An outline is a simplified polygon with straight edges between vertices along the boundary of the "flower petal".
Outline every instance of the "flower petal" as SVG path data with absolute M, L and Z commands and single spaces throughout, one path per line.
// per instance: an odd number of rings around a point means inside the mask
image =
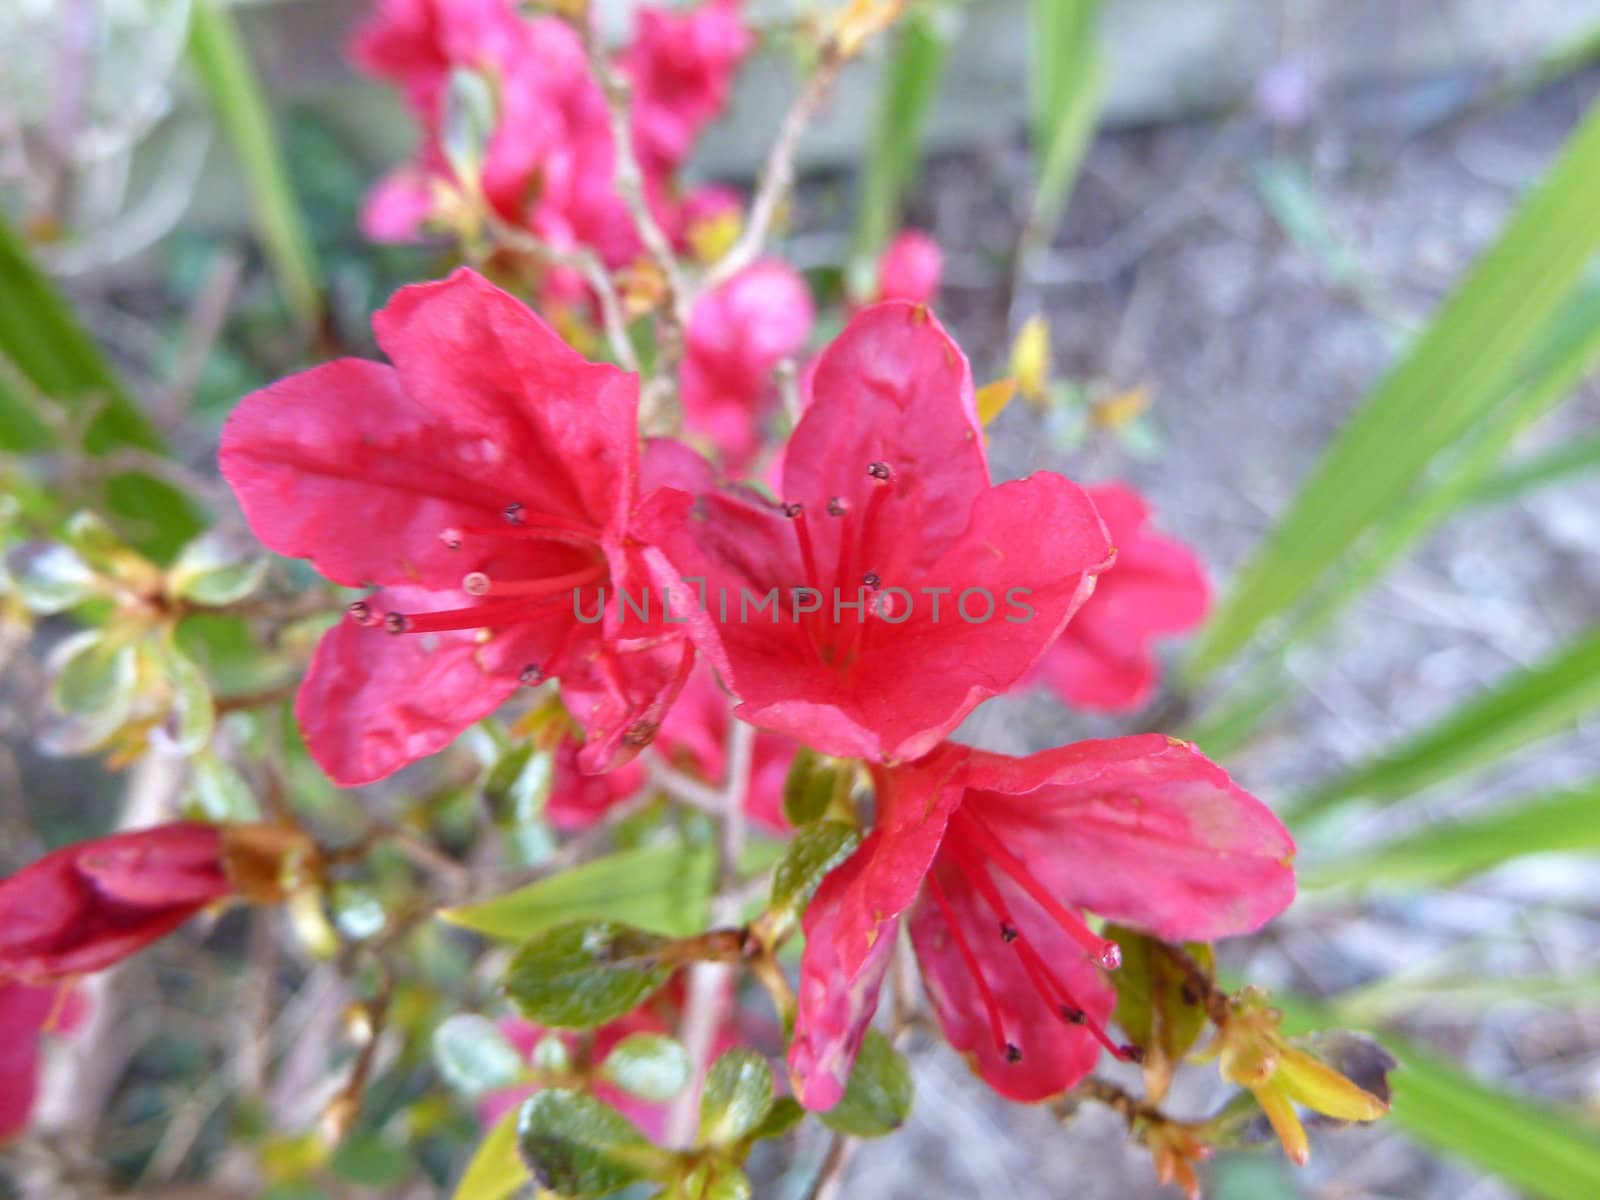
M 1189 743 L 1155 734 L 1077 743 L 1021 759 L 974 752 L 964 811 L 981 820 L 1060 898 L 1171 941 L 1209 940 L 1253 931 L 1285 908 L 1294 897 L 1293 840 L 1271 811 Z

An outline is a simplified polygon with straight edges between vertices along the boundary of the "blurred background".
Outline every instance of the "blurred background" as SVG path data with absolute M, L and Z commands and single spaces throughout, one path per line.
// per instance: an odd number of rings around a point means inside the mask
M 1223 1158 L 1210 1174 L 1216 1197 L 1600 1198 L 1600 595 L 1600 289 L 1585 267 L 1600 236 L 1600 154 L 1571 165 L 1562 181 L 1576 200 L 1518 242 L 1495 271 L 1469 275 L 1600 94 L 1600 0 L 1108 0 L 1095 4 L 986 1 L 927 5 L 877 53 L 847 71 L 808 139 L 781 250 L 829 295 L 902 224 L 932 233 L 947 256 L 940 311 L 984 379 L 1001 374 L 1023 321 L 1043 314 L 1053 334 L 1054 374 L 1044 403 L 1010 407 L 990 430 L 997 477 L 1053 466 L 1084 480 L 1128 478 L 1148 494 L 1161 526 L 1196 545 L 1214 573 L 1220 613 L 1196 646 L 1174 648 L 1170 693 L 1141 722 L 1186 732 L 1254 791 L 1290 814 L 1302 846 L 1303 900 L 1262 938 L 1228 949 L 1228 969 L 1402 1049 L 1396 1115 L 1377 1127 L 1322 1136 L 1304 1172 L 1270 1155 Z M 330 347 L 370 354 L 366 317 L 396 286 L 443 270 L 442 250 L 368 244 L 356 225 L 365 189 L 411 149 L 396 97 L 356 76 L 341 53 L 361 0 L 268 0 L 231 6 L 238 41 L 196 52 L 191 0 L 9 0 L 0 14 L 0 207 L 193 474 L 213 481 L 216 428 L 236 399 Z M 44 1123 L 77 1153 L 164 1195 L 224 1156 L 231 1120 L 195 1081 L 228 1055 L 230 991 L 194 943 L 164 948 L 112 984 L 144 999 L 137 1022 L 66 1047 L 53 1064 Z M 947 1049 L 916 1042 L 917 1106 L 908 1128 L 857 1155 L 843 1194 L 875 1200 L 981 1195 L 1093 1199 L 1164 1194 L 1109 1112 L 1087 1109 L 1071 1120 L 998 1102 Z M 103 829 L 129 782 L 88 760 L 41 757 L 30 738 L 40 685 L 36 650 L 11 648 L 0 698 L 0 872 L 58 841 Z M 728 117 L 711 131 L 695 169 L 702 178 L 749 182 L 799 78 L 780 37 L 744 71 Z M 1011 696 L 981 709 L 962 736 L 993 749 L 1023 751 L 1123 728 Z M 264 149 L 227 51 L 246 53 L 275 118 L 280 157 Z M 1194 1071 L 1171 1107 L 1214 1108 L 1213 1072 Z M 354 1176 L 340 1195 L 428 1195 Z M 795 6 L 751 4 L 754 21 L 782 32 Z M 1551 300 L 1538 289 L 1558 269 L 1578 281 Z M 299 994 L 308 1027 L 333 997 Z

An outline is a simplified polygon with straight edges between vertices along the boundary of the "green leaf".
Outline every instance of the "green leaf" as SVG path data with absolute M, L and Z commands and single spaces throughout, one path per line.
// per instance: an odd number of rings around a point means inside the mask
M 321 315 L 321 282 L 316 260 L 267 101 L 231 15 L 215 0 L 197 0 L 192 11 L 188 51 L 190 60 L 223 129 L 249 187 L 255 221 L 268 258 L 289 309 L 306 331 L 315 327 Z
M 671 940 L 611 921 L 580 921 L 547 930 L 523 946 L 511 960 L 503 984 L 507 994 L 527 1018 L 545 1027 L 591 1029 L 627 1013 L 666 983 L 676 965 L 662 955 Z
M 833 1109 L 817 1114 L 827 1126 L 837 1132 L 864 1138 L 885 1136 L 900 1128 L 909 1117 L 914 1097 L 914 1086 L 909 1066 L 887 1036 L 877 1029 L 869 1029 L 848 1080 L 844 1097 Z
M 1548 452 L 1521 460 L 1482 480 L 1472 491 L 1468 499 L 1475 504 L 1493 504 L 1506 502 L 1520 497 L 1524 494 L 1565 480 L 1574 475 L 1600 469 L 1600 433 L 1565 441 Z
M 785 818 L 793 827 L 800 828 L 821 819 L 830 807 L 841 767 L 803 745 L 797 750 L 785 779 L 782 801 Z
M 1035 180 L 1029 235 L 1031 242 L 1047 242 L 1060 224 L 1097 121 L 1104 77 L 1103 63 L 1097 47 L 1100 0 L 1032 0 L 1030 41 L 1033 77 Z
M 1495 760 L 1522 746 L 1571 726 L 1584 714 L 1600 703 L 1600 624 L 1582 636 L 1536 664 L 1514 674 L 1392 750 L 1333 779 L 1291 806 L 1290 815 L 1303 818 L 1362 796 L 1399 797 Z
M 393 1194 L 416 1175 L 417 1162 L 406 1148 L 386 1140 L 377 1133 L 358 1130 L 346 1136 L 340 1144 L 330 1165 L 333 1172 L 342 1179 L 368 1189 L 379 1189 Z
M 590 1095 L 563 1089 L 547 1089 L 531 1097 L 521 1108 L 517 1128 L 517 1145 L 537 1184 L 559 1196 L 576 1198 L 607 1195 L 642 1179 L 663 1177 L 671 1165 L 671 1157 L 651 1144 L 641 1131 L 619 1113 Z
M 752 1130 L 749 1136 L 752 1141 L 782 1137 L 805 1119 L 806 1111 L 794 1097 L 786 1095 L 777 1097 L 758 1126 Z
M 1173 1070 L 1184 1058 L 1207 1026 L 1207 1012 L 1198 997 L 1189 992 L 1187 976 L 1162 949 L 1160 940 L 1123 926 L 1107 925 L 1103 935 L 1119 945 L 1123 965 L 1109 976 L 1118 996 L 1114 1018 L 1135 1045 L 1143 1049 L 1147 1090 L 1156 1102 L 1165 1095 Z M 1187 943 L 1181 948 L 1208 973 L 1215 967 L 1212 947 L 1199 943 Z
M 216 713 L 209 683 L 199 666 L 166 637 L 149 640 L 144 644 L 157 671 L 170 690 L 169 708 L 160 728 L 160 735 L 166 746 L 176 753 L 185 756 L 192 754 L 208 745 L 215 727 Z
M 1600 852 L 1600 782 L 1598 778 L 1578 790 L 1497 807 L 1494 811 L 1444 823 L 1430 823 L 1416 834 L 1380 846 L 1364 847 L 1334 861 L 1301 868 L 1301 885 L 1312 888 L 1342 885 L 1427 886 L 1444 885 L 1490 869 L 1517 858 L 1542 853 Z
M 1528 1194 L 1552 1200 L 1591 1200 L 1600 1194 L 1600 1133 L 1574 1115 L 1515 1092 L 1497 1088 L 1466 1073 L 1447 1060 L 1386 1034 L 1381 1043 L 1400 1064 L 1392 1075 L 1393 1105 L 1389 1120 L 1418 1141 L 1497 1175 Z M 1307 1002 L 1279 995 L 1274 1001 L 1287 1015 L 1286 1027 L 1291 1032 L 1330 1024 L 1326 1015 Z
M 529 1172 L 518 1151 L 518 1125 L 519 1111 L 514 1109 L 497 1121 L 479 1145 L 452 1194 L 453 1200 L 508 1200 L 529 1182 Z
M 206 819 L 215 822 L 252 822 L 261 820 L 260 808 L 247 782 L 238 771 L 209 750 L 202 750 L 191 757 L 188 802 Z
M 94 342 L 50 280 L 34 264 L 24 243 L 0 216 L 0 358 L 8 361 L 42 400 L 59 409 L 60 423 L 75 423 L 83 429 L 82 448 L 91 455 L 105 455 L 121 449 L 160 455 L 166 452 L 161 438 L 121 383 Z M 197 513 L 189 499 L 170 486 L 141 471 L 118 472 L 106 481 L 105 502 L 109 510 L 127 523 L 140 549 L 164 558 L 200 529 Z M 9 430 L 2 430 L 0 444 L 10 445 Z
M 761 1055 L 749 1048 L 739 1047 L 725 1052 L 714 1062 L 707 1075 L 701 1095 L 699 1137 L 702 1145 L 725 1146 L 745 1139 L 761 1126 L 773 1103 L 774 1087 L 771 1068 Z
M 665 1103 L 680 1093 L 690 1083 L 691 1067 L 687 1051 L 677 1040 L 661 1034 L 636 1033 L 622 1039 L 607 1055 L 601 1067 L 601 1076 L 622 1090 L 652 1103 Z
M 50 615 L 66 611 L 88 601 L 98 593 L 99 576 L 72 548 L 59 542 L 28 542 L 12 547 L 5 555 L 5 571 L 15 586 L 17 596 L 28 610 L 39 615 Z
M 543 812 L 554 778 L 554 755 L 529 741 L 511 747 L 490 768 L 483 785 L 483 796 L 490 811 L 507 824 L 522 825 L 536 820 Z
M 185 545 L 168 573 L 168 590 L 174 596 L 198 605 L 220 607 L 237 603 L 252 594 L 264 580 L 270 561 L 259 553 L 259 545 L 231 531 L 219 528 L 209 531 Z
M 774 872 L 770 908 L 781 927 L 772 931 L 776 936 L 785 933 L 799 917 L 828 873 L 849 858 L 861 842 L 860 833 L 852 826 L 834 821 L 825 821 L 802 828 L 790 843 L 787 851 Z
M 853 272 L 863 276 L 875 269 L 876 260 L 885 248 L 899 222 L 905 194 L 915 180 L 921 155 L 924 129 L 943 76 L 951 35 L 940 18 L 956 15 L 918 9 L 900 23 L 894 46 L 883 76 L 874 125 L 862 161 L 859 202 L 850 255 Z
M 55 709 L 73 716 L 97 716 L 108 713 L 125 713 L 131 704 L 138 681 L 136 651 L 126 640 L 91 630 L 74 635 L 58 644 L 50 654 L 51 700 Z
M 581 919 L 610 919 L 667 935 L 686 936 L 705 928 L 707 903 L 714 884 L 714 856 L 709 847 L 672 843 L 620 851 L 548 877 L 504 895 L 474 905 L 445 910 L 439 915 L 448 921 L 497 939 L 522 940 L 560 923 Z
M 526 1065 L 522 1056 L 506 1037 L 495 1022 L 479 1014 L 455 1014 L 435 1028 L 432 1041 L 434 1059 L 445 1082 L 453 1089 L 470 1098 L 514 1084 L 526 1074 Z
M 1600 247 L 1600 210 L 1592 201 L 1600 177 L 1600 107 L 1591 110 L 1541 184 L 1525 199 L 1496 243 L 1481 258 L 1410 351 L 1369 396 L 1334 441 L 1253 560 L 1242 571 L 1193 650 L 1186 672 L 1191 686 L 1205 678 L 1237 654 L 1262 625 L 1291 607 L 1335 567 L 1358 538 L 1402 502 L 1440 452 L 1477 427 L 1510 394 L 1531 350 Z

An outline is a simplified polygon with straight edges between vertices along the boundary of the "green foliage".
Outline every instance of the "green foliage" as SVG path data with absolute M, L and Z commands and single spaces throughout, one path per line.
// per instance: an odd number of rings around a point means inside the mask
M 860 833 L 852 826 L 834 821 L 823 821 L 800 829 L 774 872 L 770 908 L 776 927 L 774 935 L 785 932 L 796 922 L 827 874 L 847 859 L 861 843 Z
M 1186 975 L 1162 949 L 1159 940 L 1126 927 L 1108 924 L 1103 934 L 1120 947 L 1123 965 L 1109 976 L 1118 996 L 1114 1018 L 1135 1045 L 1144 1050 L 1147 1082 L 1158 1095 L 1164 1093 L 1173 1068 L 1182 1061 L 1207 1027 L 1207 1013 L 1197 997 L 1190 992 Z M 1183 950 L 1209 973 L 1215 963 L 1210 946 L 1198 943 L 1185 944 Z
M 841 767 L 802 745 L 796 752 L 785 779 L 782 800 L 785 817 L 791 825 L 799 828 L 821 819 L 831 806 L 838 784 Z
M 708 1072 L 701 1096 L 699 1135 L 702 1145 L 728 1146 L 747 1138 L 760 1128 L 773 1103 L 773 1079 L 771 1070 L 764 1058 L 750 1048 L 736 1047 L 719 1056 Z
M 620 1089 L 647 1101 L 664 1104 L 680 1093 L 690 1082 L 691 1065 L 687 1051 L 676 1039 L 661 1034 L 637 1033 L 628 1036 L 611 1049 L 602 1065 L 601 1076 Z
M 1050 239 L 1063 216 L 1098 118 L 1105 69 L 1097 46 L 1100 0 L 1032 0 L 1029 36 L 1032 55 L 1033 126 L 1035 165 L 1034 199 L 1029 224 L 1030 235 L 1040 243 Z
M 1232 659 L 1264 624 L 1294 606 L 1336 566 L 1359 538 L 1403 502 L 1439 454 L 1474 429 L 1513 393 L 1519 373 L 1600 246 L 1600 215 L 1591 200 L 1600 171 L 1600 110 L 1597 106 L 1572 136 L 1561 156 L 1402 361 L 1383 380 L 1344 427 L 1256 556 L 1242 571 L 1193 650 L 1186 675 L 1193 685 Z
M 216 0 L 199 0 L 192 9 L 188 56 L 226 135 L 249 188 L 257 228 L 288 307 L 307 331 L 315 327 L 322 311 L 321 281 L 314 253 L 273 122 L 272 113 L 231 16 Z
M 440 915 L 448 921 L 494 938 L 520 941 L 560 923 L 581 919 L 614 920 L 660 933 L 683 937 L 705 927 L 707 902 L 714 882 L 714 860 L 710 848 L 675 842 L 632 849 L 597 858 L 488 901 L 443 911 Z
M 508 996 L 530 1020 L 550 1028 L 591 1029 L 625 1014 L 665 984 L 675 966 L 662 956 L 670 940 L 614 921 L 577 921 L 548 929 L 525 944 L 512 959 L 502 984 Z
M 670 1156 L 652 1146 L 642 1132 L 618 1112 L 588 1094 L 563 1089 L 547 1089 L 536 1094 L 521 1107 L 517 1127 L 517 1144 L 527 1167 L 540 1186 L 562 1198 L 581 1198 L 607 1195 L 642 1179 L 662 1177 L 670 1165 Z
M 434 1059 L 447 1084 L 465 1096 L 473 1097 L 514 1084 L 526 1073 L 526 1066 L 521 1055 L 505 1036 L 495 1022 L 479 1014 L 457 1014 L 448 1018 L 435 1029 L 432 1041 Z
M 453 1200 L 507 1200 L 529 1181 L 529 1172 L 519 1153 L 518 1140 L 519 1110 L 513 1110 L 498 1120 L 479 1145 L 452 1194 Z
M 914 1097 L 914 1086 L 908 1063 L 885 1034 L 876 1029 L 869 1029 L 848 1080 L 844 1096 L 835 1107 L 818 1115 L 826 1125 L 837 1132 L 863 1138 L 886 1136 L 902 1126 L 910 1114 Z

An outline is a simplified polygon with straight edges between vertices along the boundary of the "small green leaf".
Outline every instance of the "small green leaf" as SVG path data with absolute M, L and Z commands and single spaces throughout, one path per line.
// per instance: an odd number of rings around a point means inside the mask
M 1117 944 L 1122 953 L 1122 967 L 1109 975 L 1118 996 L 1114 1017 L 1134 1044 L 1144 1050 L 1144 1072 L 1151 1099 L 1157 1103 L 1165 1094 L 1175 1067 L 1186 1056 L 1206 1027 L 1208 1016 L 1199 998 L 1190 992 L 1186 975 L 1162 949 L 1159 940 L 1123 926 L 1107 925 L 1103 935 Z M 1215 965 L 1211 946 L 1190 942 L 1181 948 L 1208 973 Z
M 833 796 L 837 767 L 808 747 L 801 747 L 795 754 L 785 780 L 782 801 L 785 818 L 793 827 L 800 828 L 820 819 L 828 810 Z
M 535 1094 L 521 1107 L 517 1129 L 517 1145 L 537 1184 L 561 1197 L 576 1198 L 603 1196 L 640 1180 L 664 1177 L 672 1165 L 672 1157 L 652 1145 L 642 1132 L 616 1111 L 590 1095 L 563 1089 L 548 1089 Z
M 187 756 L 205 747 L 210 741 L 216 722 L 215 708 L 209 683 L 196 663 L 165 638 L 148 641 L 144 644 L 160 677 L 164 679 L 171 692 L 167 714 L 160 728 L 161 740 L 175 753 Z
M 803 827 L 790 844 L 788 850 L 774 871 L 770 908 L 777 926 L 772 932 L 780 936 L 796 922 L 827 874 L 851 856 L 861 842 L 860 833 L 853 827 L 834 820 Z
M 782 1137 L 804 1120 L 807 1111 L 791 1096 L 784 1095 L 776 1098 L 761 1122 L 749 1135 L 752 1141 Z
M 482 903 L 440 912 L 443 919 L 494 938 L 523 940 L 553 926 L 579 919 L 610 919 L 671 936 L 684 936 L 704 930 L 715 871 L 714 854 L 709 847 L 676 842 L 626 850 L 602 857 Z
M 259 548 L 241 535 L 214 529 L 187 543 L 168 572 L 167 583 L 169 592 L 176 597 L 197 605 L 219 607 L 235 604 L 251 595 L 264 580 L 270 561 L 259 553 Z
M 72 716 L 93 716 L 126 712 L 131 704 L 138 680 L 135 648 L 124 640 L 93 631 L 84 631 L 58 643 L 50 656 L 47 668 L 52 678 L 51 701 L 56 710 Z
M 502 823 L 515 826 L 524 825 L 539 818 L 543 812 L 553 780 L 554 760 L 552 753 L 529 741 L 509 748 L 490 768 L 483 785 L 483 797 L 491 812 Z
M 498 1120 L 479 1145 L 455 1189 L 452 1200 L 508 1200 L 529 1181 L 529 1172 L 518 1151 L 518 1110 L 513 1109 Z
M 667 982 L 675 966 L 661 956 L 671 940 L 611 921 L 581 921 L 549 929 L 524 945 L 512 959 L 503 984 L 506 993 L 531 1021 L 551 1028 L 590 1029 L 626 1014 Z
M 459 180 L 474 180 L 479 176 L 496 123 L 495 98 L 489 82 L 480 72 L 460 67 L 450 70 L 444 97 L 440 143 L 446 159 Z
M 34 614 L 47 615 L 67 611 L 94 597 L 99 583 L 98 575 L 73 549 L 59 542 L 28 542 L 14 547 L 5 554 L 5 568 L 24 606 Z
M 261 820 L 260 808 L 248 783 L 236 769 L 208 750 L 202 750 L 191 757 L 188 801 L 206 819 L 216 822 L 252 822 Z
M 391 1142 L 374 1132 L 358 1130 L 346 1136 L 340 1144 L 330 1165 L 332 1171 L 340 1178 L 363 1188 L 380 1190 L 392 1194 L 414 1176 L 417 1170 L 416 1160 L 405 1147 Z
M 822 1121 L 835 1132 L 866 1138 L 885 1136 L 900 1128 L 909 1117 L 914 1099 L 914 1086 L 909 1065 L 887 1036 L 877 1029 L 869 1029 L 848 1080 L 844 1096 L 834 1108 L 819 1114 Z
M 432 1041 L 434 1059 L 446 1083 L 453 1089 L 470 1098 L 514 1084 L 525 1074 L 526 1066 L 521 1056 L 495 1022 L 479 1014 L 457 1014 L 448 1018 L 435 1029 Z
M 727 1051 L 716 1060 L 707 1075 L 701 1098 L 700 1125 L 700 1142 L 706 1145 L 725 1146 L 750 1136 L 762 1123 L 773 1103 L 773 1078 L 771 1069 L 765 1059 L 753 1050 L 741 1047 Z
M 687 1051 L 680 1042 L 666 1035 L 640 1033 L 627 1036 L 607 1054 L 601 1069 L 602 1076 L 621 1090 L 653 1103 L 664 1103 L 676 1096 L 687 1086 L 691 1075 L 691 1066 Z

